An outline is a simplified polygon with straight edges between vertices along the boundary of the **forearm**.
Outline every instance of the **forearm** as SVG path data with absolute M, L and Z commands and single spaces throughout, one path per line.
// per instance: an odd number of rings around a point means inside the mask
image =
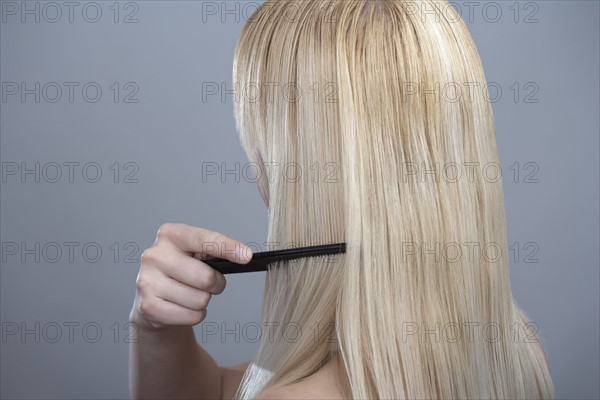
M 146 327 L 136 326 L 136 330 L 130 345 L 129 367 L 131 398 L 136 399 L 221 399 L 221 371 L 213 358 L 197 343 L 192 326 L 170 326 L 158 329 L 150 329 Z

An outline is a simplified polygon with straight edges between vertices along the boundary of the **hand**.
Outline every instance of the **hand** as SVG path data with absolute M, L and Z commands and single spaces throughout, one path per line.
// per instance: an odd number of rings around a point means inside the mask
M 154 245 L 144 251 L 141 256 L 141 264 L 136 283 L 136 293 L 133 308 L 130 314 L 130 321 L 141 327 L 157 329 L 170 325 L 196 325 L 205 319 L 207 313 L 206 309 L 212 295 L 222 293 L 226 285 L 225 276 L 200 260 L 212 257 L 224 258 L 244 265 L 252 259 L 252 250 L 247 246 L 222 234 L 197 227 L 180 224 L 167 223 L 160 227 Z

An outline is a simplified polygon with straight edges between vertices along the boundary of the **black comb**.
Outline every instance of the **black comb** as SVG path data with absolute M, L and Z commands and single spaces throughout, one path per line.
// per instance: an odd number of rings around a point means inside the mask
M 283 261 L 306 257 L 328 255 L 341 253 L 345 253 L 346 249 L 346 243 L 331 244 L 303 247 L 279 250 L 269 251 L 254 253 L 250 262 L 246 264 L 238 264 L 222 258 L 209 258 L 211 259 L 201 260 L 223 274 L 228 274 L 263 271 L 267 271 L 267 266 L 272 263 L 279 261 Z

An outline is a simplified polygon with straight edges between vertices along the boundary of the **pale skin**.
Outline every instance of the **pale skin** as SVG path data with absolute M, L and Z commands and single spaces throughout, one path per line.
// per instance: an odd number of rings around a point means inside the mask
M 129 319 L 136 326 L 135 339 L 130 345 L 129 364 L 130 390 L 132 399 L 233 399 L 249 362 L 223 368 L 198 344 L 192 328 L 206 318 L 208 305 L 212 296 L 221 294 L 225 290 L 226 281 L 223 275 L 200 260 L 212 257 L 224 258 L 237 263 L 246 264 L 252 257 L 252 250 L 238 241 L 216 232 L 183 224 L 166 223 L 160 227 L 155 243 L 142 253 L 140 269 L 137 277 L 135 298 Z M 342 399 L 341 395 L 335 384 L 337 374 L 335 364 L 330 362 L 314 374 L 296 383 L 267 392 L 261 399 Z

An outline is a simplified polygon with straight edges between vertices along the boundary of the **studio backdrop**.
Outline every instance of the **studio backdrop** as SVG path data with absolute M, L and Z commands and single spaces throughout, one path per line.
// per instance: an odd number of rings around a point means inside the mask
M 128 323 L 142 251 L 153 244 L 160 224 L 175 222 L 212 229 L 249 244 L 256 251 L 267 251 L 267 212 L 256 186 L 256 172 L 240 146 L 233 113 L 235 101 L 247 101 L 253 92 L 232 82 L 233 52 L 242 27 L 261 2 L 249 1 L 1 1 L 0 29 L 1 285 L 1 398 L 6 399 L 123 399 L 128 397 L 128 345 L 133 340 Z M 451 11 L 465 20 L 482 59 L 493 109 L 501 166 L 485 172 L 502 181 L 504 186 L 512 289 L 517 301 L 534 323 L 549 358 L 557 398 L 599 399 L 599 116 L 599 1 L 453 1 Z M 206 320 L 194 328 L 199 342 L 222 366 L 253 360 L 263 328 L 259 325 L 265 272 L 229 276 L 226 291 L 211 300 Z M 289 94 L 326 99 L 328 87 L 318 86 Z M 484 95 L 483 87 L 463 87 L 476 95 Z M 290 90 L 283 83 L 272 90 Z

